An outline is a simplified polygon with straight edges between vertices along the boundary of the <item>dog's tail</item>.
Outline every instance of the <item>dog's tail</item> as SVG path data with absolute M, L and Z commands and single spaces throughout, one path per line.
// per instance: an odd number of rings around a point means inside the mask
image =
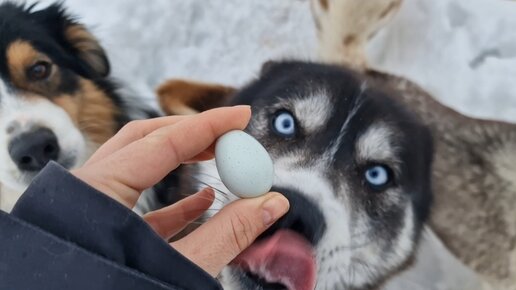
M 318 32 L 319 42 L 319 56 L 322 61 L 340 64 L 346 64 L 361 70 L 367 69 L 368 64 L 365 49 L 368 40 L 394 16 L 401 6 L 402 0 L 311 0 L 311 5 L 312 11 Z

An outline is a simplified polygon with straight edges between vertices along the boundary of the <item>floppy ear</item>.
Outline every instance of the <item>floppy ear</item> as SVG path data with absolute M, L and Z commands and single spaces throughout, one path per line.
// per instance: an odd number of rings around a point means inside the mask
M 289 60 L 287 59 L 285 59 L 281 61 L 273 60 L 269 60 L 263 63 L 260 69 L 260 71 L 259 75 L 262 76 L 263 76 L 269 73 L 275 69 L 279 67 L 283 67 L 285 66 L 285 62 Z
M 75 18 L 67 13 L 61 3 L 56 3 L 49 6 L 41 10 L 33 11 L 35 7 L 34 5 L 27 8 L 27 13 L 30 13 L 41 25 L 45 29 L 54 35 L 64 49 L 72 54 L 82 61 L 82 66 L 86 74 L 102 77 L 106 77 L 110 71 L 110 65 L 105 52 L 95 37 L 81 24 L 77 22 Z
M 106 77 L 110 71 L 110 65 L 105 52 L 98 41 L 83 25 L 75 23 L 70 23 L 65 29 L 64 35 L 69 44 L 74 48 L 77 55 L 84 62 L 97 74 L 102 77 Z
M 272 60 L 268 60 L 262 64 L 262 66 L 260 70 L 260 75 L 263 75 L 269 72 L 279 63 L 277 62 Z
M 175 79 L 164 82 L 157 90 L 157 92 L 159 103 L 163 111 L 168 115 L 184 115 L 193 114 L 207 110 L 225 105 L 230 99 L 236 89 L 232 87 L 217 84 Z

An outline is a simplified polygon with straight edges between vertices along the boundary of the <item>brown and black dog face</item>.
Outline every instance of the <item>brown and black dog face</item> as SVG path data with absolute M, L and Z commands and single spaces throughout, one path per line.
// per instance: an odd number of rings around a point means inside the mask
M 34 8 L 8 2 L 0 4 L 0 164 L 0 182 L 5 186 L 18 191 L 23 190 L 31 180 L 49 161 L 54 160 L 69 169 L 79 165 L 101 144 L 111 137 L 127 119 L 125 115 L 122 100 L 116 95 L 113 83 L 107 78 L 110 68 L 104 51 L 95 38 L 83 26 L 65 13 L 61 5 L 55 4 L 36 12 Z

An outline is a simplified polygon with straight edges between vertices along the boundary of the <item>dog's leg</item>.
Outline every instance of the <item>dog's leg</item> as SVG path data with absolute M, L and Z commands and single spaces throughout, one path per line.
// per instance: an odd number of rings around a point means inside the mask
M 368 64 L 365 49 L 368 40 L 394 16 L 401 6 L 402 0 L 311 0 L 312 13 L 318 30 L 319 46 L 319 56 L 322 61 L 333 63 L 347 64 L 361 70 L 366 69 Z
M 235 90 L 234 88 L 217 84 L 206 83 L 182 80 L 169 80 L 160 86 L 157 91 L 158 99 L 160 105 L 163 111 L 168 115 L 182 115 L 193 114 L 224 105 Z

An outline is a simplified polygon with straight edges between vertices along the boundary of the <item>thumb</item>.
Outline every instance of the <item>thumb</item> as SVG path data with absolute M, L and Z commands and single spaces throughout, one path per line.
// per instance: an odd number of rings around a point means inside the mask
M 171 244 L 174 248 L 214 277 L 218 275 L 222 269 L 251 244 L 255 239 L 288 211 L 289 207 L 289 202 L 284 196 L 278 193 L 270 193 L 259 198 L 247 199 L 243 199 L 232 203 L 225 207 L 217 214 L 185 238 Z

